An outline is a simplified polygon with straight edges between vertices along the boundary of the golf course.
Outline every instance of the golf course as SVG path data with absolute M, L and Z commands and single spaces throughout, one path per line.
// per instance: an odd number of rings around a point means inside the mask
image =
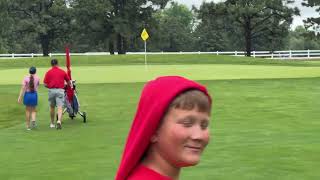
M 0 180 L 101 180 L 114 179 L 128 131 L 131 124 L 144 83 L 159 76 L 176 75 L 183 76 L 205 85 L 214 99 L 210 125 L 211 140 L 202 156 L 200 164 L 194 167 L 183 169 L 180 179 L 185 180 L 316 180 L 320 177 L 320 98 L 320 60 L 282 60 L 210 55 L 147 55 L 147 66 L 143 55 L 87 56 L 71 56 L 72 77 L 76 82 L 81 111 L 85 111 L 87 115 L 87 123 L 83 123 L 80 114 L 72 120 L 65 114 L 63 118 L 63 129 L 58 131 L 49 128 L 50 118 L 49 114 L 48 91 L 43 85 L 44 74 L 50 67 L 50 59 L 57 58 L 61 67 L 65 69 L 65 56 L 10 59 L 0 59 Z M 41 82 L 38 93 L 37 120 L 37 128 L 28 132 L 25 127 L 25 107 L 17 101 L 23 77 L 28 75 L 29 66 L 36 66 Z

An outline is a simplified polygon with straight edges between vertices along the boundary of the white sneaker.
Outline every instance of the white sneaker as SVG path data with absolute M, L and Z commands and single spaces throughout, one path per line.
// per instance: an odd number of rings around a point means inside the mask
M 51 123 L 50 124 L 50 128 L 55 128 L 55 125 Z
M 61 122 L 59 120 L 56 125 L 58 126 L 56 128 L 61 130 L 62 128 Z

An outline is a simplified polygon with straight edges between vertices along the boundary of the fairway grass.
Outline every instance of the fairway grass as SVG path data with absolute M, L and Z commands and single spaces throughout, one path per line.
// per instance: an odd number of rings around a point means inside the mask
M 274 66 L 252 65 L 241 65 L 219 64 L 203 64 L 199 65 L 153 65 L 145 66 L 141 65 L 103 66 L 76 66 L 72 68 L 72 72 L 73 78 L 77 80 L 78 83 L 115 83 L 138 82 L 145 82 L 154 78 L 160 75 L 180 75 L 195 80 L 208 80 L 231 79 L 266 79 L 291 78 L 320 77 L 320 67 L 308 67 L 286 66 Z M 0 70 L 0 77 L 6 77 L 0 79 L 0 84 L 21 84 L 21 78 L 28 73 L 28 69 L 8 69 L 6 70 Z M 38 68 L 38 76 L 43 77 L 48 68 Z
M 24 107 L 16 103 L 23 75 L 27 73 L 27 68 L 18 66 L 0 69 L 0 96 L 0 179 L 11 180 L 69 180 L 73 179 L 90 180 L 98 180 L 113 179 L 120 159 L 124 143 L 135 112 L 139 97 L 145 81 L 159 75 L 184 75 L 207 86 L 210 93 L 213 97 L 213 109 L 210 127 L 211 133 L 211 141 L 203 155 L 201 162 L 198 166 L 184 169 L 181 175 L 181 180 L 246 180 L 250 179 L 259 180 L 318 180 L 320 176 L 320 140 L 320 110 L 320 79 L 318 67 L 305 64 L 301 66 L 275 65 L 226 64 L 198 64 L 150 65 L 146 71 L 144 65 L 114 65 L 110 66 L 84 65 L 73 67 L 73 75 L 78 83 L 78 95 L 82 110 L 87 112 L 88 123 L 84 124 L 80 115 L 73 120 L 64 115 L 63 129 L 59 131 L 49 128 L 49 117 L 47 97 L 47 91 L 42 85 L 39 90 L 38 121 L 38 129 L 31 131 L 26 131 L 24 125 Z M 41 79 L 47 67 L 43 67 L 38 69 Z
M 175 65 L 180 64 L 184 65 L 189 64 L 217 64 L 248 65 L 280 66 L 289 66 L 312 67 L 320 67 L 320 60 L 295 60 L 285 59 L 287 60 L 279 59 L 269 59 L 257 58 L 243 57 L 225 56 L 208 54 L 194 55 L 179 54 L 177 55 L 147 55 L 147 63 L 150 65 Z M 127 65 L 144 65 L 145 63 L 144 55 L 118 55 L 116 56 L 71 56 L 72 62 L 72 66 L 84 66 Z M 51 58 L 57 58 L 61 66 L 65 66 L 65 56 L 57 56 L 55 57 L 39 57 L 33 58 L 11 59 L 0 59 L 0 69 L 6 69 L 23 68 L 32 66 L 36 65 L 38 67 L 49 67 Z

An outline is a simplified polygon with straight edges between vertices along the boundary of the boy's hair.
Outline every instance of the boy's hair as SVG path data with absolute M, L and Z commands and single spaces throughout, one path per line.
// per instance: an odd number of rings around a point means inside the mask
M 51 66 L 59 65 L 58 64 L 58 60 L 56 59 L 52 59 L 51 62 Z
M 167 110 L 167 112 L 172 108 L 187 110 L 191 110 L 195 108 L 197 108 L 197 111 L 201 112 L 205 112 L 209 114 L 210 116 L 211 112 L 211 103 L 207 95 L 206 95 L 202 92 L 198 90 L 191 89 L 180 94 L 172 101 Z

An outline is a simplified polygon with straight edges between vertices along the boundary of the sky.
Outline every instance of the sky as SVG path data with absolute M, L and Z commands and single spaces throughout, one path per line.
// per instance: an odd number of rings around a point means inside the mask
M 319 17 L 320 15 L 320 14 L 315 11 L 315 8 L 305 7 L 301 5 L 302 0 L 296 0 L 294 4 L 294 6 L 298 7 L 300 10 L 300 15 L 302 16 L 295 16 L 292 24 L 291 27 L 293 30 L 296 26 L 300 25 L 303 25 L 303 20 L 307 18 L 308 17 Z M 203 1 L 208 2 L 212 1 L 216 2 L 220 2 L 225 0 L 173 0 L 179 3 L 184 4 L 191 8 L 193 4 L 194 5 L 197 7 L 199 7 L 202 3 Z

